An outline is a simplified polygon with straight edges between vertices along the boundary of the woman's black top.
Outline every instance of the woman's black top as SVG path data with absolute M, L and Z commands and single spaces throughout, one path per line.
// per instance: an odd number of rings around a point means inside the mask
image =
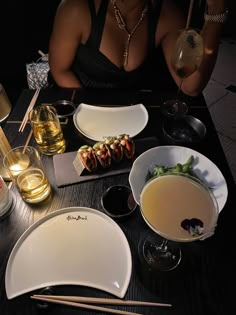
M 102 0 L 99 8 L 97 12 L 93 0 L 88 0 L 91 16 L 91 33 L 86 43 L 79 45 L 72 68 L 73 73 L 79 78 L 82 87 L 89 88 L 135 88 L 139 89 L 146 88 L 152 89 L 159 88 L 164 78 L 166 79 L 169 75 L 163 56 L 161 49 L 155 49 L 155 33 L 162 4 L 162 0 L 156 1 L 155 7 L 149 0 L 148 13 L 148 54 L 146 60 L 137 68 L 132 71 L 126 71 L 116 66 L 104 55 L 99 51 L 109 0 Z

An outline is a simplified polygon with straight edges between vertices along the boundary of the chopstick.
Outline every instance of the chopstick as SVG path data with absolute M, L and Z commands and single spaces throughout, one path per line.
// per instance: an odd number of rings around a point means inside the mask
M 72 102 L 74 102 L 74 100 L 76 93 L 76 89 L 73 89 L 73 90 L 70 100 Z
M 23 154 L 24 154 L 27 147 L 33 134 L 33 129 L 31 129 L 26 140 L 25 145 L 24 143 Z
M 27 123 L 28 119 L 29 112 L 31 111 L 35 104 L 39 94 L 40 90 L 40 88 L 38 88 L 35 92 L 28 107 L 26 111 L 23 119 L 18 131 L 20 132 L 24 132 L 23 131 Z
M 3 159 L 5 155 L 9 152 L 8 158 L 13 164 L 15 161 L 15 156 L 12 151 L 10 154 L 10 152 L 12 149 L 10 144 L 1 126 L 0 127 L 0 155 L 1 155 Z
M 143 301 L 127 300 L 118 299 L 100 298 L 89 297 L 75 296 L 64 296 L 50 295 L 46 295 L 46 299 L 47 297 L 48 299 L 61 300 L 65 300 L 73 302 L 87 303 L 102 304 L 118 305 L 147 306 L 154 306 L 171 307 L 172 305 L 171 304 L 152 302 Z M 35 294 L 37 295 L 33 295 L 33 297 L 41 298 L 45 298 L 45 295 L 39 295 Z
M 78 308 L 88 309 L 98 311 L 111 313 L 115 314 L 126 315 L 141 315 L 143 314 L 131 312 L 120 310 L 109 308 L 91 305 L 80 303 L 73 302 L 69 301 L 61 300 L 50 298 L 46 298 L 44 294 L 44 297 L 40 297 L 34 295 L 30 297 L 33 299 L 40 300 L 45 302 L 49 302 L 59 304 L 77 307 Z
M 0 127 L 0 155 L 2 151 L 2 157 L 8 152 L 12 149 L 10 144 L 1 126 Z
M 187 30 L 189 27 L 192 15 L 193 8 L 194 2 L 194 0 L 190 0 L 190 3 L 188 13 L 187 20 L 185 28 Z

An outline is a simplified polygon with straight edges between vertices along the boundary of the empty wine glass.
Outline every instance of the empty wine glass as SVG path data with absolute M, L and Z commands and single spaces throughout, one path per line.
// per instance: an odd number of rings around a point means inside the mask
M 188 77 L 196 71 L 201 63 L 203 55 L 203 40 L 201 34 L 195 29 L 189 28 L 191 29 L 184 29 L 180 31 L 171 57 L 171 63 L 174 70 L 177 75 L 181 80 L 179 86 L 177 96 L 175 99 L 171 99 L 164 102 L 161 107 L 161 110 L 164 115 L 168 117 L 177 119 L 185 116 L 188 111 L 188 106 L 185 102 L 180 100 L 180 93 L 182 84 L 184 79 Z
M 202 240 L 213 235 L 217 223 L 218 215 L 218 204 L 216 199 L 210 189 L 204 185 L 201 181 L 194 177 L 186 174 L 177 173 L 173 174 L 159 176 L 151 179 L 147 182 L 142 190 L 140 197 L 140 207 L 141 213 L 145 221 L 154 233 L 150 233 L 139 243 L 139 252 L 141 259 L 145 261 L 151 269 L 162 271 L 168 271 L 177 267 L 181 260 L 181 250 L 178 246 L 179 242 L 191 242 L 197 240 Z

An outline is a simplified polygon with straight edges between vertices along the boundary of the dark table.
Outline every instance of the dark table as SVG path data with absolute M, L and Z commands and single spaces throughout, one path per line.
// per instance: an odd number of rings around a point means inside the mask
M 214 236 L 205 240 L 181 244 L 183 257 L 179 266 L 172 271 L 162 273 L 150 270 L 147 266 L 140 261 L 138 254 L 138 245 L 143 236 L 149 229 L 141 216 L 139 209 L 124 221 L 117 222 L 125 234 L 130 245 L 132 255 L 133 265 L 131 280 L 125 298 L 130 299 L 154 301 L 173 304 L 172 308 L 132 307 L 120 307 L 124 310 L 147 314 L 201 315 L 205 314 L 224 315 L 230 313 L 235 315 L 236 307 L 234 302 L 235 268 L 235 231 L 236 209 L 235 184 L 220 143 L 213 123 L 203 97 L 199 96 L 195 98 L 186 98 L 190 105 L 190 114 L 198 118 L 204 122 L 207 128 L 207 135 L 201 143 L 191 147 L 203 154 L 215 163 L 222 172 L 227 182 L 229 193 L 226 204 L 218 219 L 218 223 Z M 105 189 L 114 184 L 128 184 L 128 173 L 104 178 L 59 188 L 55 184 L 53 161 L 52 157 L 42 156 L 43 163 L 47 171 L 48 177 L 53 189 L 53 197 L 38 206 L 31 206 L 23 202 L 13 184 L 12 189 L 17 197 L 15 201 L 13 212 L 4 220 L 0 222 L 0 315 L 35 314 L 96 314 L 96 312 L 81 310 L 66 306 L 51 305 L 45 309 L 39 309 L 29 297 L 40 290 L 25 294 L 11 300 L 7 299 L 5 291 L 5 270 L 9 255 L 15 243 L 26 229 L 36 221 L 50 212 L 61 208 L 73 206 L 83 206 L 93 208 L 102 211 L 100 200 L 101 196 Z M 168 91 L 157 92 L 147 91 L 130 91 L 76 90 L 74 102 L 78 105 L 81 101 L 89 104 L 118 105 L 124 105 L 141 102 L 145 105 L 149 113 L 149 121 L 146 127 L 135 139 L 155 136 L 158 140 L 159 145 L 167 144 L 161 135 L 161 126 L 163 118 L 160 112 L 160 103 L 173 95 Z M 30 129 L 28 124 L 22 134 L 18 133 L 18 129 L 27 107 L 35 91 L 29 90 L 23 90 L 9 118 L 4 124 L 3 128 L 12 147 L 24 145 Z M 106 293 L 95 289 L 79 286 L 58 286 L 53 288 L 55 294 L 77 295 L 111 297 Z M 82 145 L 89 142 L 75 130 L 71 119 L 67 125 L 63 125 L 63 130 L 68 143 L 66 152 L 75 151 Z M 50 103 L 62 99 L 70 100 L 73 91 L 69 89 L 47 89 L 41 91 L 37 103 Z M 30 145 L 35 145 L 35 140 L 31 139 Z

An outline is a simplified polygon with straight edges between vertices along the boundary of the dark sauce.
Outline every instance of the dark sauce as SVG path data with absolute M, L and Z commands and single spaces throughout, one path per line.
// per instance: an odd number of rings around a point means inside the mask
M 75 107 L 73 103 L 69 101 L 59 101 L 53 104 L 53 105 L 56 110 L 59 117 L 66 117 L 72 115 L 73 115 L 74 111 L 75 111 Z
M 126 186 L 119 185 L 117 186 L 113 186 L 108 188 L 105 192 L 102 197 L 102 205 L 105 211 L 110 215 L 115 217 L 116 216 L 122 216 L 130 214 L 134 209 L 136 207 L 136 203 L 133 197 L 133 196 L 132 192 L 130 188 Z

